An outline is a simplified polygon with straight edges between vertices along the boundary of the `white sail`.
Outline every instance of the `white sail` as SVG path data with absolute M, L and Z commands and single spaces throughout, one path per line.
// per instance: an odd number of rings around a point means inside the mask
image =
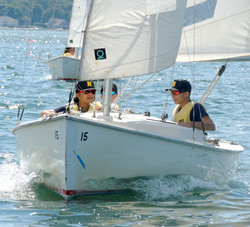
M 82 45 L 84 35 L 83 31 L 84 32 L 89 9 L 89 0 L 74 0 L 73 3 L 71 15 L 70 25 L 69 27 L 67 43 L 67 47 L 81 47 Z
M 84 41 L 83 56 L 80 73 L 80 80 L 114 78 L 118 78 L 130 76 L 147 74 L 152 72 L 156 72 L 168 67 L 175 62 L 176 56 L 178 51 L 186 6 L 186 0 L 173 0 L 169 1 L 157 0 L 137 0 L 131 1 L 109 0 L 96 0 L 93 1 Z
M 180 48 L 177 59 L 177 62 L 215 61 L 236 60 L 250 60 L 250 0 L 209 0 L 203 1 L 195 0 L 188 0 L 186 13 L 182 37 Z

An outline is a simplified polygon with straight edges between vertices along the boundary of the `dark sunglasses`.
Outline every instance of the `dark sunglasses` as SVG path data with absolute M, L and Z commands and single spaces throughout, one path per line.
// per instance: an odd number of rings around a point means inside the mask
M 96 92 L 96 90 L 82 90 L 79 92 L 77 93 L 79 94 L 83 92 L 85 94 L 90 94 L 88 93 L 95 94 Z

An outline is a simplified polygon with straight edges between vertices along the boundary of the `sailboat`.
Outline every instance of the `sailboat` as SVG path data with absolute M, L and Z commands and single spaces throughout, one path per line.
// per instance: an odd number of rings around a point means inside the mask
M 74 0 L 71 13 L 71 18 L 68 33 L 67 42 L 65 50 L 70 49 L 74 49 L 74 54 L 69 54 L 65 53 L 65 54 L 49 60 L 47 63 L 49 67 L 49 70 L 53 80 L 58 80 L 73 81 L 77 79 L 80 63 L 80 56 L 79 51 L 81 50 L 84 36 L 83 30 L 84 31 L 86 25 L 86 21 L 88 13 L 87 11 L 89 8 L 88 4 L 89 4 L 87 0 Z
M 89 6 L 82 49 L 80 69 L 78 76 L 80 80 L 104 80 L 106 92 L 104 103 L 104 111 L 64 113 L 59 114 L 20 124 L 12 130 L 16 137 L 21 168 L 27 173 L 35 172 L 42 175 L 43 183 L 67 199 L 77 195 L 102 193 L 127 189 L 121 184 L 104 184 L 110 179 L 127 179 L 141 177 L 159 177 L 171 174 L 184 174 L 210 181 L 230 178 L 236 171 L 239 154 L 245 150 L 239 144 L 219 139 L 208 139 L 204 131 L 180 126 L 174 122 L 164 119 L 141 114 L 135 114 L 128 111 L 120 112 L 113 112 L 109 110 L 112 79 L 144 75 L 161 71 L 173 65 L 176 60 L 180 45 L 186 7 L 186 0 L 156 0 L 152 1 L 130 0 L 123 1 L 115 0 L 91 0 Z M 250 8 L 246 1 L 240 1 L 246 7 Z M 187 5 L 193 7 L 194 3 Z M 199 1 L 202 3 L 211 1 Z

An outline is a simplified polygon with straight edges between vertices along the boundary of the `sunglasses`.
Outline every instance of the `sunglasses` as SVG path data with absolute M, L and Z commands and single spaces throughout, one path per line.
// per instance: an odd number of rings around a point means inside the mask
M 114 91 L 112 91 L 112 95 L 115 95 L 117 93 Z M 105 95 L 105 92 L 101 92 L 101 95 Z
M 82 90 L 79 92 L 77 93 L 79 94 L 83 92 L 85 94 L 89 94 L 90 93 L 95 95 L 96 91 L 97 90 Z
M 184 92 L 185 91 L 174 90 L 176 91 L 171 91 L 171 93 L 175 95 L 179 95 L 179 94 Z

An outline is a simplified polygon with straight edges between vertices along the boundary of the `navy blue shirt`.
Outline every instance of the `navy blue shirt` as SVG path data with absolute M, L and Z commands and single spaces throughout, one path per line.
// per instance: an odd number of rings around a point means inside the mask
M 62 106 L 59 107 L 54 109 L 56 113 L 62 112 L 65 113 L 66 111 L 66 105 Z
M 195 114 L 195 121 L 200 122 L 201 122 L 202 118 L 206 116 L 209 116 L 205 109 L 203 105 L 199 103 L 195 103 L 195 104 L 190 113 L 190 120 L 193 121 L 193 115 L 194 114 Z M 193 114 L 193 112 L 194 109 L 194 113 Z

